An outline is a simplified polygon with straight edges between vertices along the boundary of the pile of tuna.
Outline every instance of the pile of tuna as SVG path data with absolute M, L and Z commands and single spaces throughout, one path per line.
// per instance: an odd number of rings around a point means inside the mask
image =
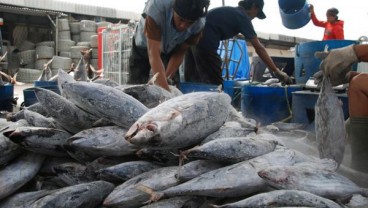
M 334 160 L 317 158 L 287 147 L 281 137 L 267 132 L 260 133 L 253 121 L 241 117 L 231 105 L 231 99 L 227 94 L 219 92 L 195 92 L 183 95 L 178 90 L 173 88 L 171 94 L 154 85 L 120 86 L 108 80 L 96 80 L 92 82 L 77 82 L 69 75 L 59 70 L 58 82 L 61 95 L 38 87 L 35 92 L 39 102 L 16 113 L 8 115 L 8 121 L 1 124 L 0 147 L 0 207 L 89 207 L 191 207 L 340 207 L 367 204 L 367 191 L 345 177 L 336 172 L 338 165 Z

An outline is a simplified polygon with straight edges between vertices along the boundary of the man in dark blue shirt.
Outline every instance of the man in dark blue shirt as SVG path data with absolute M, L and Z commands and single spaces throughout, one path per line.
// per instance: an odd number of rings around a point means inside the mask
M 232 38 L 240 33 L 243 34 L 245 39 L 251 42 L 254 47 L 256 52 L 259 56 L 272 72 L 274 72 L 275 76 L 285 83 L 290 84 L 291 81 L 287 74 L 279 70 L 271 59 L 263 45 L 260 43 L 251 21 L 256 17 L 260 19 L 265 19 L 266 17 L 263 11 L 262 11 L 264 4 L 263 0 L 240 0 L 237 7 L 221 7 L 215 8 L 209 11 L 206 17 L 206 22 L 202 37 L 197 45 L 191 47 L 186 54 L 184 68 L 184 72 L 185 80 L 189 82 L 198 82 L 219 85 L 223 83 L 222 72 L 221 66 L 222 62 L 221 58 L 217 52 L 220 42 L 220 41 Z

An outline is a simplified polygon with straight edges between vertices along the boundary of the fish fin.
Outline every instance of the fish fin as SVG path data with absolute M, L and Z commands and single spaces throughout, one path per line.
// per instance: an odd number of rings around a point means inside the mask
M 217 92 L 221 92 L 219 93 L 223 92 L 222 87 L 222 85 L 219 85 L 217 88 Z
M 153 77 L 148 81 L 147 85 L 154 85 L 156 80 L 157 80 L 157 78 L 159 75 L 159 73 L 155 73 Z
M 140 184 L 136 186 L 135 189 L 139 190 L 146 193 L 150 195 L 150 199 L 146 202 L 143 204 L 148 204 L 152 202 L 155 202 L 161 199 L 164 195 L 165 194 L 156 192 L 151 188 L 147 186 Z
M 339 99 L 339 104 L 342 108 L 343 104 L 343 103 L 341 99 Z

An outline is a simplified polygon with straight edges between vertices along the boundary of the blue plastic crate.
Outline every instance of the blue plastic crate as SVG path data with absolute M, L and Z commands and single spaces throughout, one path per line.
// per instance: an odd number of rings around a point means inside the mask
M 11 112 L 13 111 L 13 107 L 12 103 L 14 96 L 14 86 L 10 84 L 7 84 L 3 86 L 0 86 L 0 110 L 5 111 Z

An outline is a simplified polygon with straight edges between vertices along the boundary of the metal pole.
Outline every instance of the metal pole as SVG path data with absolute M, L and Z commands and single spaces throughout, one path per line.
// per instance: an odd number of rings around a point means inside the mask
M 225 6 L 225 0 L 222 0 L 222 6 Z

